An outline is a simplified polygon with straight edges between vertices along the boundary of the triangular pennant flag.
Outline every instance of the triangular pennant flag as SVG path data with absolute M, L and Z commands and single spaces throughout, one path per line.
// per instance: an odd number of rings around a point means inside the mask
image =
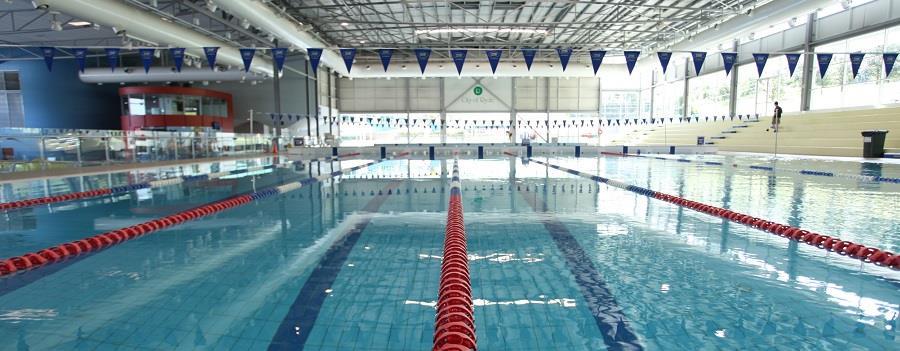
M 209 66 L 211 70 L 215 70 L 215 66 L 217 54 L 219 48 L 217 47 L 204 47 L 203 49 Z
M 380 60 L 381 60 L 383 67 L 385 73 L 388 69 L 394 50 L 395 49 L 379 49 L 378 51 Z
M 726 76 L 729 75 L 737 59 L 737 53 L 721 53 L 723 64 L 726 74 Z
M 562 70 L 565 71 L 572 53 L 572 48 L 557 48 L 556 50 L 559 57 L 560 63 L 562 67 Z
M 496 70 L 502 56 L 502 50 L 486 50 L 486 54 L 493 74 L 496 74 Z
M 54 47 L 41 47 L 40 49 L 46 65 L 47 69 L 52 72 L 53 61 L 55 56 L 56 50 Z
M 863 61 L 865 54 L 863 53 L 853 53 L 849 55 L 850 59 L 852 74 L 853 79 L 854 79 L 858 76 L 859 69 Z
M 307 48 L 307 52 L 308 58 L 313 74 L 317 75 L 318 68 L 323 52 L 323 48 Z
M 533 48 L 522 48 L 521 51 L 528 70 L 530 71 L 534 58 L 537 52 L 537 49 Z
M 240 48 L 239 50 L 240 54 L 244 67 L 245 72 L 248 72 L 255 54 L 256 48 Z
M 818 67 L 819 65 L 820 78 L 823 80 L 831 61 L 833 57 L 833 54 L 827 53 L 820 53 L 816 55 L 817 59 Z
M 769 53 L 754 53 L 753 55 L 756 65 L 758 72 L 758 77 L 761 77 L 762 74 L 765 66 L 769 57 Z
M 115 69 L 118 65 L 120 49 L 118 48 L 106 48 L 105 50 L 109 66 L 110 66 L 111 70 L 111 71 L 115 71 Z
M 594 75 L 596 75 L 601 65 L 607 51 L 597 50 L 593 50 L 589 52 L 590 58 L 593 68 Z
M 624 51 L 625 61 L 626 59 L 626 65 L 630 74 L 632 73 L 640 54 L 640 51 Z
M 283 69 L 284 64 L 286 60 L 286 57 L 288 52 L 288 48 L 283 48 L 277 47 L 272 49 L 271 48 L 271 53 L 276 66 L 276 70 L 280 73 Z
M 658 58 L 662 68 L 663 74 L 665 74 L 672 55 L 672 52 L 657 52 Z
M 427 65 L 430 57 L 431 52 L 431 48 L 416 48 L 414 51 L 418 63 L 420 67 L 421 72 L 423 75 Z
M 467 50 L 463 49 L 457 50 L 450 50 L 450 54 L 453 61 L 455 65 L 459 75 L 461 75 L 461 71 L 465 62 L 467 54 Z
M 356 48 L 340 48 L 339 51 L 347 69 L 348 73 L 352 71 L 351 70 L 356 53 Z
M 148 74 L 153 61 L 153 57 L 156 49 L 150 48 L 140 48 L 139 51 L 139 55 L 141 59 L 145 73 Z
M 691 55 L 695 69 L 695 74 L 699 76 L 701 70 L 706 57 L 706 52 L 691 52 Z
M 185 48 L 170 48 L 169 51 L 175 66 L 177 72 L 181 72 L 183 66 L 184 58 Z
M 798 54 L 794 53 L 796 54 L 785 54 L 786 59 L 787 59 L 790 76 L 791 77 L 793 77 L 796 68 L 799 62 L 801 55 L 802 54 Z
M 74 57 L 75 57 L 78 68 L 81 73 L 83 73 L 85 69 L 87 53 L 87 49 L 85 48 L 75 48 L 73 49 L 72 49 Z
M 898 53 L 884 53 L 883 56 L 884 65 L 885 69 L 885 77 L 886 77 L 890 76 L 891 72 L 896 61 L 898 56 Z

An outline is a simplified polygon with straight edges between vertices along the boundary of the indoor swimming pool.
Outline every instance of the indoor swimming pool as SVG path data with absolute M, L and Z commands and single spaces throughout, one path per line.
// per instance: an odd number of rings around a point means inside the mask
M 896 253 L 900 251 L 900 183 L 900 165 L 802 159 L 771 160 L 743 155 L 644 155 L 638 156 L 458 159 L 477 345 L 481 350 L 900 350 L 896 329 L 900 315 L 900 271 L 861 261 L 592 179 L 594 175 L 642 189 L 660 192 Z M 99 250 L 0 277 L 0 350 L 116 350 L 120 349 L 301 350 L 423 350 L 432 348 L 453 160 L 370 159 L 354 156 L 292 162 L 268 158 L 158 170 L 0 184 L 4 202 L 217 172 L 223 174 L 101 196 L 6 210 L 0 237 L 0 258 L 17 256 L 180 213 L 238 198 L 243 201 Z

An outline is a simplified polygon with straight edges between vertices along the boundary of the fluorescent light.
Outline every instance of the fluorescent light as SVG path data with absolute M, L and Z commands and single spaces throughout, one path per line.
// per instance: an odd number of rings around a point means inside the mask
M 340 25 L 345 27 L 350 25 L 348 24 L 350 23 L 345 22 L 341 22 L 343 23 L 340 23 Z
M 68 23 L 68 24 L 72 26 L 79 27 L 89 26 L 93 24 L 92 23 L 85 21 L 72 21 Z
M 475 27 L 471 28 L 444 28 L 422 29 L 414 31 L 417 35 L 430 34 L 453 33 L 511 33 L 534 34 L 546 34 L 548 30 L 541 29 L 519 28 L 494 28 Z

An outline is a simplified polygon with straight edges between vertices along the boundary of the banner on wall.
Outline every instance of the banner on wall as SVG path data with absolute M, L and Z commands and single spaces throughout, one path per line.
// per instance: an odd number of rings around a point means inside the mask
M 148 74 L 154 58 L 155 49 L 151 48 L 140 48 L 139 51 L 139 55 L 141 59 L 145 73 Z
M 46 65 L 47 69 L 52 72 L 53 61 L 55 56 L 56 50 L 54 47 L 41 47 L 40 50 L 41 52 Z
M 657 52 L 657 55 L 662 68 L 663 74 L 666 74 L 667 68 L 669 64 L 672 54 L 672 52 Z
M 849 55 L 850 59 L 852 74 L 853 80 L 857 77 L 859 70 L 860 67 L 863 61 L 865 54 L 861 53 L 853 53 Z
M 453 50 L 450 50 L 450 54 L 453 61 L 457 69 L 458 75 L 461 75 L 461 71 L 464 65 L 467 54 L 467 50 L 463 49 L 457 49 Z
M 706 52 L 691 52 L 691 55 L 695 69 L 695 74 L 699 76 L 706 57 Z
M 734 65 L 737 59 L 737 53 L 721 53 L 723 64 L 725 70 L 726 76 L 728 76 Z
M 820 53 L 816 55 L 819 69 L 820 77 L 823 80 L 831 61 L 833 57 L 833 54 L 827 53 Z
M 217 47 L 204 47 L 203 49 L 209 66 L 211 70 L 215 70 L 215 66 L 217 54 L 219 48 Z
M 894 65 L 898 56 L 898 53 L 884 53 L 883 56 L 884 65 L 885 69 L 885 77 L 888 77 L 890 75 Z
M 80 72 L 84 73 L 86 62 L 87 52 L 87 48 L 76 48 L 72 49 L 74 57 L 75 57 L 77 66 Z
M 340 48 L 339 51 L 342 58 L 345 64 L 346 70 L 347 68 L 348 73 L 350 72 L 355 58 L 356 52 L 356 48 Z
M 115 69 L 118 65 L 120 49 L 118 48 L 106 48 L 105 50 L 108 63 L 111 69 L 111 71 L 115 71 Z
M 427 48 L 416 48 L 414 51 L 418 63 L 420 67 L 421 72 L 423 75 L 427 65 L 431 54 L 431 49 Z
M 181 72 L 183 66 L 184 58 L 185 48 L 170 48 L 169 51 L 174 63 L 177 72 Z
M 565 71 L 572 53 L 572 48 L 558 48 L 556 49 L 562 68 L 562 70 Z
M 632 73 L 640 54 L 640 51 L 624 51 L 625 61 L 626 59 L 626 65 L 630 74 Z
M 502 50 L 486 50 L 486 55 L 490 65 L 493 74 L 496 74 L 496 70 L 498 66 L 502 56 Z
M 786 57 L 791 78 L 793 77 L 795 70 L 799 62 L 799 60 L 801 56 L 801 54 L 785 54 L 785 58 Z
M 288 50 L 287 48 L 280 48 L 276 47 L 271 49 L 271 53 L 276 66 L 277 73 L 280 73 L 283 69 L 284 63 L 285 63 Z
M 392 56 L 394 52 L 394 49 L 379 49 L 378 51 L 379 57 L 383 66 L 384 71 L 387 72 Z
M 605 56 L 606 51 L 598 50 L 593 50 L 589 52 L 590 58 L 593 68 L 594 75 L 596 75 L 602 62 Z
M 753 55 L 754 59 L 758 72 L 758 77 L 762 77 L 761 76 L 767 63 L 768 57 L 769 59 L 769 54 L 765 53 L 754 53 Z
M 308 48 L 307 51 L 308 59 L 314 75 L 317 75 L 318 67 L 320 63 L 321 57 L 323 53 L 323 48 Z
M 244 67 L 245 72 L 248 72 L 252 63 L 253 57 L 254 59 L 256 49 L 252 48 L 240 48 L 239 50 L 240 54 Z
M 537 49 L 531 48 L 522 48 L 521 51 L 528 70 L 530 71 L 534 58 L 537 52 Z

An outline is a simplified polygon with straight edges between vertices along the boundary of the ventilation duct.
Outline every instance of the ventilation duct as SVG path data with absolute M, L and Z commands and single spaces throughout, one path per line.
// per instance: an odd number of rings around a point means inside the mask
M 242 70 L 220 71 L 214 71 L 207 68 L 194 68 L 184 67 L 180 73 L 171 67 L 151 67 L 149 73 L 145 73 L 143 67 L 124 67 L 112 71 L 108 68 L 89 68 L 79 75 L 80 80 L 85 83 L 143 83 L 176 82 L 193 81 L 197 82 L 204 81 L 260 81 L 266 79 L 264 74 L 254 72 L 246 73 Z

